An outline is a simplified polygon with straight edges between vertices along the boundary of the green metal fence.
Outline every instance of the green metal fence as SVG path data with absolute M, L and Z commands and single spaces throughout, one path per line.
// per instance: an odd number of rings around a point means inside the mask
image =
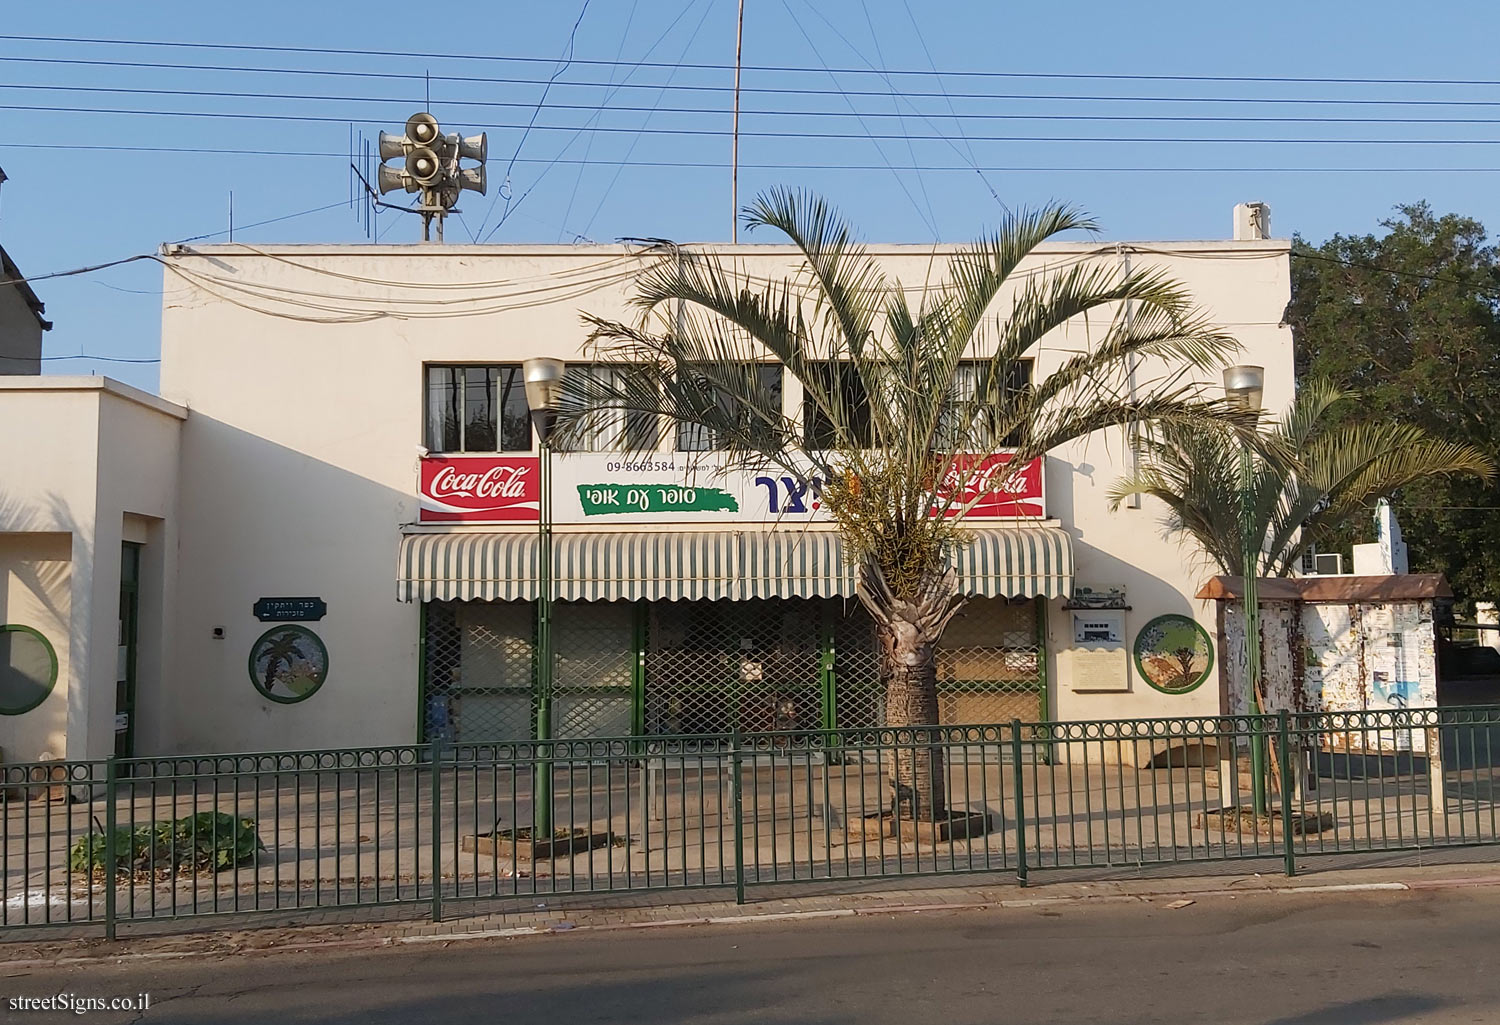
M 1495 761 L 1500 755 L 1500 707 L 1477 708 L 936 727 L 916 730 L 838 729 L 403 747 L 9 765 L 2 770 L 0 927 L 13 936 L 35 927 L 72 926 L 113 935 L 118 925 L 174 919 L 407 905 L 438 918 L 544 897 L 653 890 L 734 892 L 741 901 L 759 885 L 1000 872 L 1022 881 L 1040 871 L 1276 858 L 1289 874 L 1315 856 L 1500 843 Z M 941 753 L 945 768 L 939 813 L 918 822 L 895 816 L 885 766 L 904 749 Z M 1266 806 L 1256 809 L 1246 750 L 1254 736 L 1270 751 Z M 533 788 L 551 784 L 554 834 L 530 836 Z

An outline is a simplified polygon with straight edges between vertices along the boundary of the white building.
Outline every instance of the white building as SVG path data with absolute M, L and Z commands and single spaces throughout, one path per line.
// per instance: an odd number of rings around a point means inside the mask
M 532 639 L 537 560 L 537 459 L 517 366 L 532 355 L 584 361 L 580 310 L 624 318 L 633 276 L 658 255 L 620 246 L 169 246 L 163 310 L 161 401 L 118 386 L 46 378 L 0 391 L 0 417 L 8 426 L 35 414 L 67 428 L 0 456 L 10 625 L 35 627 L 58 653 L 58 681 L 35 708 L 0 717 L 0 757 L 102 756 L 117 747 L 140 754 L 305 748 L 530 737 L 533 729 Z M 557 737 L 871 725 L 881 714 L 868 631 L 835 537 L 817 507 L 817 484 L 776 473 L 715 475 L 702 438 L 670 437 L 651 460 L 623 459 L 602 434 L 594 451 L 558 455 L 553 466 L 557 561 L 555 733 Z M 975 598 L 945 636 L 938 661 L 946 722 L 1215 714 L 1222 698 L 1209 666 L 1163 683 L 1132 651 L 1138 639 L 1198 621 L 1209 658 L 1215 609 L 1192 597 L 1212 570 L 1189 546 L 1164 534 L 1152 501 L 1109 512 L 1106 493 L 1131 459 L 1118 430 L 1046 457 L 1011 503 L 971 522 L 978 539 L 960 555 L 961 579 Z M 1239 241 L 1044 246 L 1023 271 L 1096 260 L 1162 267 L 1187 285 L 1211 317 L 1243 343 L 1239 361 L 1266 367 L 1266 408 L 1284 408 L 1293 391 L 1287 243 L 1248 237 Z M 712 247 L 754 278 L 781 277 L 796 263 L 785 246 Z M 890 275 L 919 284 L 932 264 L 933 247 L 873 247 Z M 1082 322 L 1040 347 L 1033 380 L 1091 338 Z M 139 559 L 135 617 L 116 615 L 122 544 L 128 570 Z M 767 369 L 789 416 L 802 408 L 796 382 Z M 1101 600 L 1122 609 L 1073 611 Z

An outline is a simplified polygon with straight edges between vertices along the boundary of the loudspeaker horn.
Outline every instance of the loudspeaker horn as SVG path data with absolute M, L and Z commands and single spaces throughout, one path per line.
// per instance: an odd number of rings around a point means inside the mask
M 425 146 L 414 147 L 405 157 L 405 170 L 419 185 L 430 187 L 442 178 L 442 167 L 438 156 L 433 150 Z
M 380 159 L 384 161 L 404 156 L 410 142 L 407 137 L 381 131 L 378 138 L 378 148 Z
M 380 195 L 399 189 L 403 189 L 408 192 L 416 192 L 418 187 L 415 181 L 401 169 L 383 165 L 378 168 L 377 179 L 377 187 Z
M 459 138 L 458 153 L 461 158 L 474 160 L 483 163 L 487 158 L 487 136 L 484 132 L 474 136 Z
M 437 139 L 440 134 L 440 127 L 437 119 L 429 113 L 420 112 L 411 116 L 406 123 L 405 130 L 406 135 L 411 142 L 417 145 L 430 147 Z
M 458 177 L 459 189 L 475 191 L 482 195 L 486 194 L 487 178 L 485 165 L 481 164 L 477 167 L 460 169 Z

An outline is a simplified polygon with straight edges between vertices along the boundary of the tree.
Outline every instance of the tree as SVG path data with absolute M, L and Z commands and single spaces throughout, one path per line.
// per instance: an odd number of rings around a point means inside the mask
M 1323 380 L 1304 381 L 1290 410 L 1254 446 L 1250 492 L 1254 517 L 1253 535 L 1263 538 L 1259 564 L 1262 575 L 1290 576 L 1308 547 L 1326 540 L 1376 500 L 1418 482 L 1468 473 L 1488 482 L 1496 469 L 1488 455 L 1474 446 L 1435 439 L 1419 427 L 1391 422 L 1345 422 L 1340 414 L 1353 397 Z M 1109 492 L 1113 508 L 1131 494 L 1151 495 L 1167 505 L 1169 530 L 1187 533 L 1223 574 L 1238 575 L 1243 571 L 1243 504 L 1242 439 L 1228 429 L 1187 429 L 1168 423 L 1143 437 L 1145 459 L 1137 472 L 1117 482 Z
M 1480 222 L 1453 214 L 1437 215 L 1425 202 L 1398 207 L 1396 216 L 1381 223 L 1383 234 L 1337 235 L 1317 248 L 1299 239 L 1293 243 L 1292 300 L 1285 315 L 1295 334 L 1299 378 L 1321 377 L 1360 395 L 1359 404 L 1344 404 L 1333 416 L 1338 423 L 1367 419 L 1414 425 L 1437 439 L 1470 444 L 1493 456 L 1500 446 L 1500 268 Z M 1410 549 L 1413 569 L 1446 574 L 1460 598 L 1484 600 L 1500 594 L 1500 487 L 1493 479 L 1471 474 L 1417 480 L 1391 496 Z M 1331 543 L 1369 540 L 1369 524 L 1359 517 L 1356 526 L 1333 532 Z
M 623 410 L 698 429 L 716 440 L 730 466 L 772 465 L 827 481 L 821 497 L 858 569 L 858 596 L 876 624 L 889 728 L 926 727 L 938 723 L 934 645 L 963 602 L 948 556 L 968 509 L 1007 485 L 1010 475 L 982 457 L 1001 449 L 1014 450 L 1011 468 L 1108 427 L 1144 423 L 1194 425 L 1226 414 L 1222 404 L 1201 400 L 1181 372 L 1219 363 L 1234 343 L 1200 316 L 1185 289 L 1159 272 L 1084 260 L 1052 273 L 1016 274 L 1019 264 L 1041 243 L 1065 232 L 1094 229 L 1094 222 L 1072 208 L 1056 205 L 1009 215 L 996 231 L 953 255 L 941 280 L 916 289 L 916 306 L 856 240 L 852 229 L 820 197 L 776 188 L 762 195 L 743 212 L 749 229 L 771 228 L 785 235 L 804 258 L 798 274 L 757 284 L 720 257 L 676 251 L 640 274 L 632 301 L 640 318 L 632 323 L 586 315 L 596 360 L 637 368 L 628 375 L 605 375 L 563 400 L 558 435 L 588 431 L 592 418 Z M 943 814 L 943 768 L 940 753 L 917 742 L 891 761 L 894 792 L 911 797 L 915 817 Z M 1096 336 L 1043 379 L 1030 381 L 1029 365 L 1043 337 L 1069 323 Z M 761 386 L 757 365 L 777 360 L 805 393 L 802 417 L 784 416 L 779 397 Z M 1160 378 L 1129 391 L 1127 369 L 1138 362 L 1161 369 Z

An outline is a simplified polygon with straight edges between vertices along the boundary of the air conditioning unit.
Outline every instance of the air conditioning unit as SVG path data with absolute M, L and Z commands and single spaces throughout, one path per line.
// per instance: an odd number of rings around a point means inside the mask
M 1343 575 L 1342 557 L 1341 553 L 1320 553 L 1311 548 L 1304 552 L 1301 558 L 1300 572 L 1302 576 L 1323 575 Z

